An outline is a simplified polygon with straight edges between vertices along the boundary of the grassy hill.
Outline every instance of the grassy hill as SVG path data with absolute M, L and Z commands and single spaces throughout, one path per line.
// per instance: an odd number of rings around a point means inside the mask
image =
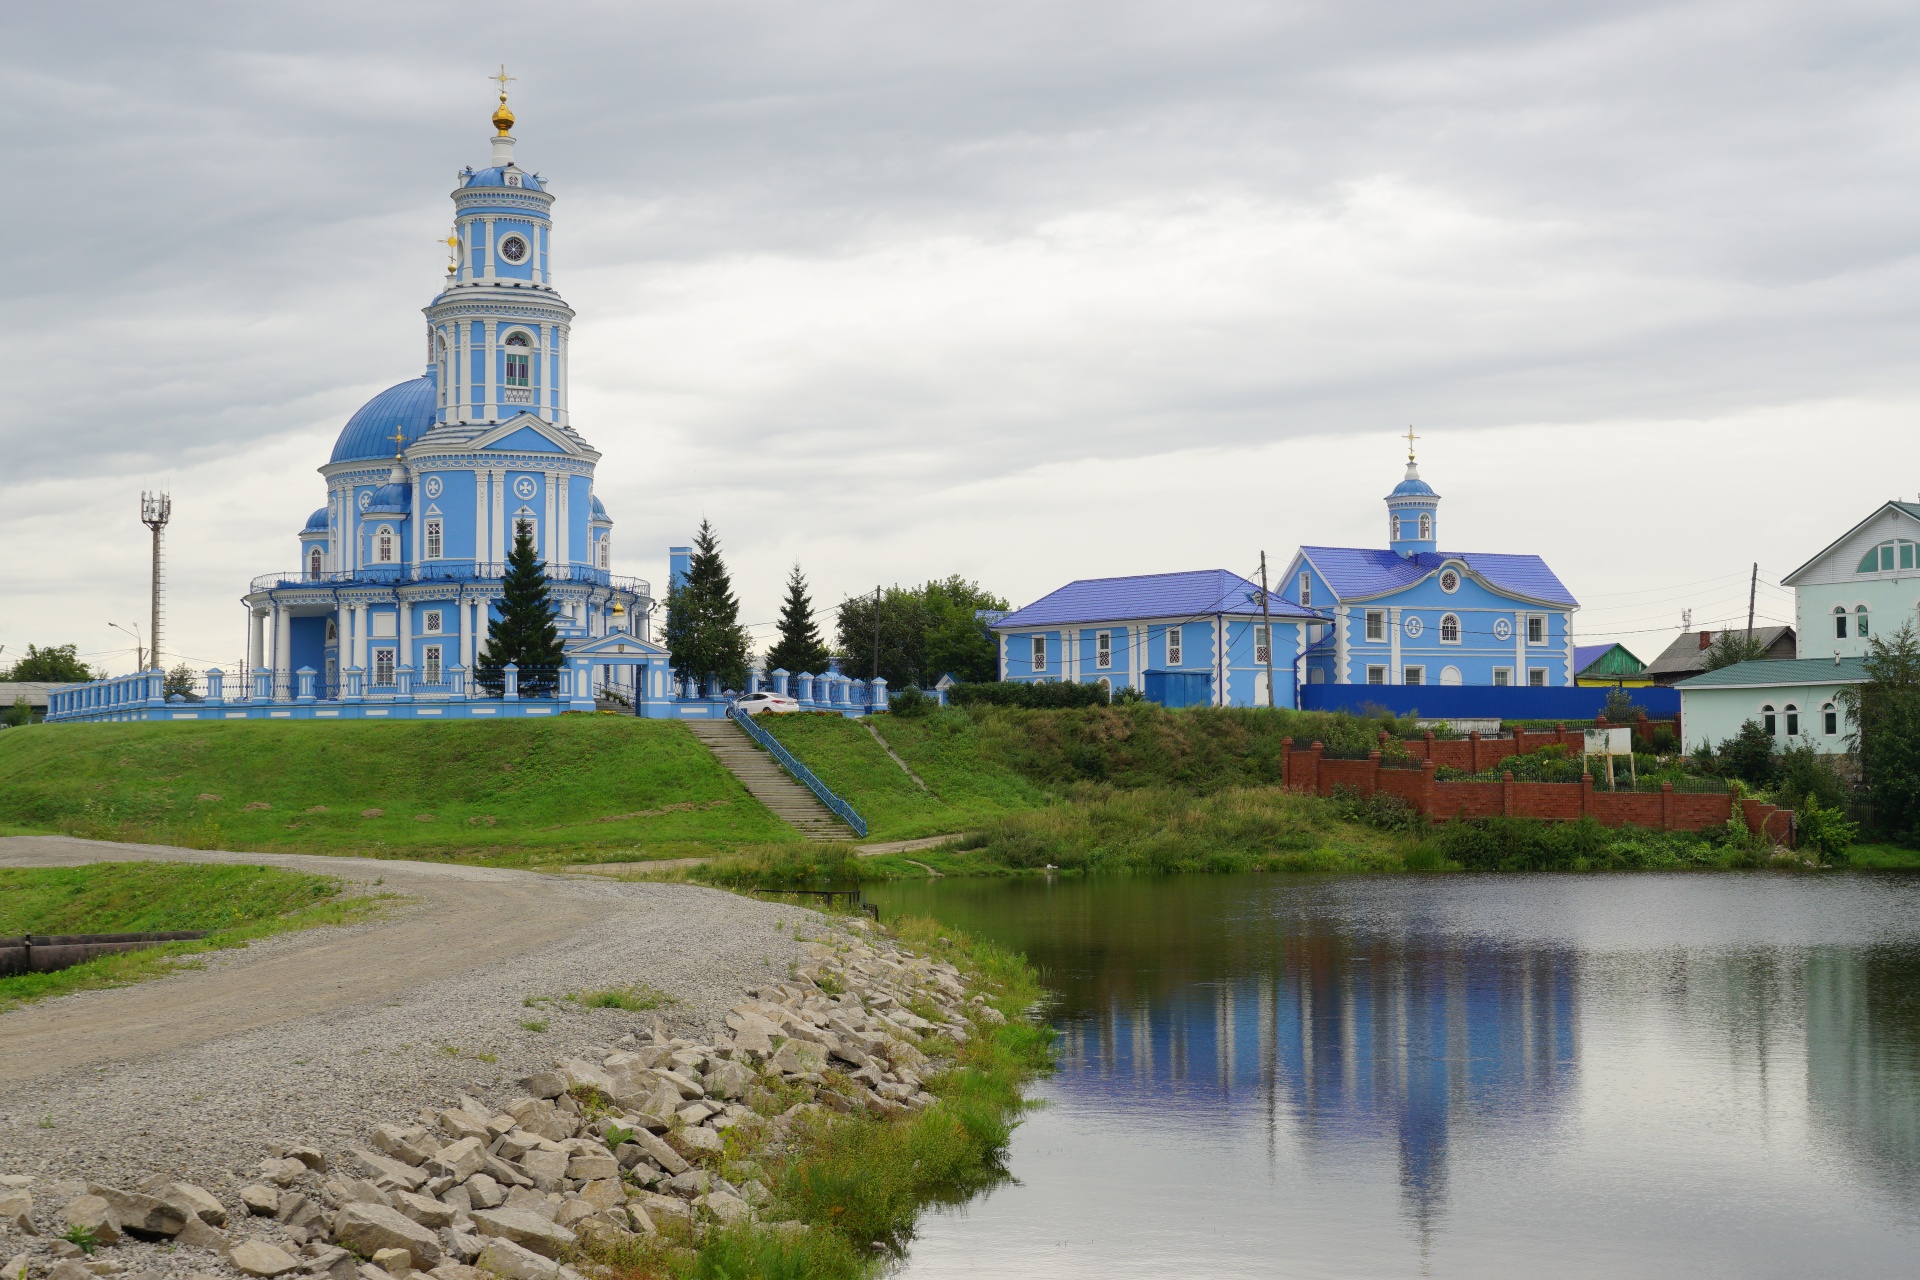
M 585 715 L 550 722 L 350 723 L 272 722 L 43 725 L 0 732 L 0 832 L 44 832 L 195 847 L 419 858 L 455 858 L 509 863 L 666 857 L 792 842 L 797 834 L 760 805 L 681 724 Z

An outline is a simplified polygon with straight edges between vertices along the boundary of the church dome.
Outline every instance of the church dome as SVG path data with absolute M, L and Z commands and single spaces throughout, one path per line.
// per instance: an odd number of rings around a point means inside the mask
M 410 513 L 411 507 L 410 485 L 404 482 L 390 482 L 373 491 L 368 504 L 363 510 L 365 514 L 384 514 L 405 515 Z
M 505 187 L 508 169 L 505 165 L 481 169 L 462 176 L 462 186 L 466 188 L 487 187 Z M 516 169 L 520 176 L 520 187 L 536 191 L 544 191 L 544 187 L 540 180 L 532 174 Z
M 316 510 L 311 514 L 302 531 L 304 533 L 325 533 L 328 529 L 328 510 L 325 506 Z
M 1415 464 L 1409 463 L 1406 477 L 1394 487 L 1389 496 L 1390 498 L 1409 497 L 1437 497 L 1432 487 L 1419 477 Z
M 397 429 L 403 436 L 401 448 L 410 445 L 434 425 L 437 411 L 437 396 L 433 378 L 430 374 L 392 386 L 375 396 L 352 415 L 337 440 L 330 459 L 334 463 L 392 458 L 398 450 L 393 437 Z
M 611 519 L 599 497 L 596 495 L 591 498 L 591 519 L 611 523 Z

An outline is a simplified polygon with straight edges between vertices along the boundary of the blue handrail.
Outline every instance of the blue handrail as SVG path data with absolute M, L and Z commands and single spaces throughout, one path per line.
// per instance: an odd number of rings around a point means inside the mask
M 825 786 L 810 770 L 736 705 L 729 708 L 729 714 L 753 739 L 768 750 L 787 772 L 804 785 L 827 807 L 848 823 L 858 836 L 865 837 L 868 832 L 868 824 L 850 805 Z

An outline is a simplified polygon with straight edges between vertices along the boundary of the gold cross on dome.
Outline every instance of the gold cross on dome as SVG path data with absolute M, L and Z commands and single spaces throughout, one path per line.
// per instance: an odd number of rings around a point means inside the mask
M 507 99 L 507 83 L 518 79 L 507 74 L 504 65 L 501 64 L 498 74 L 487 77 L 498 82 L 501 102 L 505 103 Z
M 396 424 L 396 430 L 394 434 L 391 438 L 396 444 L 396 457 L 402 456 L 405 437 L 403 432 L 400 427 Z
M 1406 437 L 1409 443 L 1409 462 L 1411 463 L 1415 461 L 1414 450 L 1414 441 L 1418 439 L 1410 424 Z

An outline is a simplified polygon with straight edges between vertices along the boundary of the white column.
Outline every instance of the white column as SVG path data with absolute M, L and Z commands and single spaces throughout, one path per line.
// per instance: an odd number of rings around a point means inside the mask
M 398 617 L 398 641 L 399 651 L 398 662 L 411 666 L 411 636 L 410 619 L 411 613 L 410 602 L 396 593 L 396 598 Z
M 557 562 L 563 565 L 571 564 L 570 537 L 570 498 L 571 476 L 563 472 L 557 480 L 559 502 L 558 517 L 558 543 Z
M 1389 667 L 1387 684 L 1398 685 L 1403 683 L 1403 673 L 1401 667 L 1401 652 L 1400 607 L 1391 607 L 1389 611 Z
M 251 671 L 264 665 L 266 656 L 265 637 L 266 613 L 262 610 L 250 609 L 250 622 L 249 671 L 247 675 L 247 688 L 251 689 Z
M 275 699 L 280 699 L 282 686 L 289 680 L 291 674 L 290 661 L 290 613 L 285 605 L 275 605 L 274 677 Z
M 469 605 L 465 597 L 458 599 L 456 611 L 458 632 L 458 644 L 459 662 L 471 672 L 472 664 L 472 654 L 470 646 Z
M 1348 642 L 1348 626 L 1351 613 L 1349 606 L 1336 606 L 1333 624 L 1335 640 L 1335 666 L 1333 682 L 1345 684 L 1350 681 Z
M 1526 663 L 1527 658 L 1526 635 L 1526 618 L 1524 613 L 1515 613 L 1514 618 L 1514 628 L 1516 649 L 1513 683 L 1523 686 L 1527 684 Z
M 485 240 L 484 277 L 490 279 L 495 276 L 495 220 L 487 217 L 484 221 L 485 229 Z
M 557 422 L 563 425 L 568 421 L 568 355 L 565 328 L 558 328 L 556 338 L 559 355 L 559 376 L 557 389 L 559 394 L 559 410 L 556 416 Z
M 484 364 L 485 406 L 485 419 L 497 420 L 499 416 L 498 410 L 499 392 L 495 379 L 497 362 L 494 355 L 497 336 L 497 322 L 487 321 L 484 326 L 484 344 L 480 354 Z M 489 221 L 489 258 L 488 275 L 492 276 L 491 253 L 492 225 Z
M 545 535 L 542 541 L 543 558 L 549 565 L 556 564 L 556 512 L 557 500 L 555 475 L 550 472 L 545 474 Z
M 493 516 L 491 533 L 493 549 L 492 561 L 497 564 L 504 561 L 506 550 L 505 494 L 506 484 L 504 471 L 496 470 L 489 472 L 492 489 Z
M 422 495 L 420 491 L 420 476 L 414 471 L 409 487 L 411 498 L 411 510 L 410 514 L 412 551 L 411 560 L 411 568 L 417 568 L 423 558 L 423 545 L 421 529 Z
M 370 627 L 370 612 L 368 604 L 361 602 L 354 607 L 355 618 L 354 629 L 354 665 L 366 671 L 368 658 L 367 638 Z
M 489 557 L 490 496 L 487 485 L 486 472 L 476 468 L 474 475 L 475 492 L 474 499 L 474 519 L 471 552 L 472 558 L 477 562 L 486 561 Z

